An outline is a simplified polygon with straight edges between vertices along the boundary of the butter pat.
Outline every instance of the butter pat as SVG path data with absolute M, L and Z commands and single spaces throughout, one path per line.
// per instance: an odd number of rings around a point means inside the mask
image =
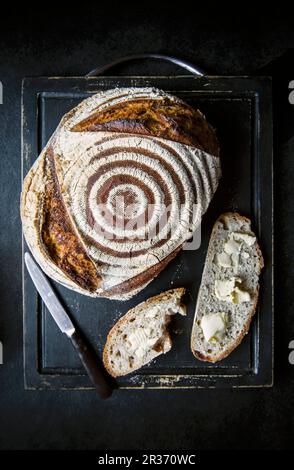
M 238 253 L 233 253 L 231 256 L 232 263 L 234 268 L 234 271 L 237 272 L 239 267 L 239 260 L 240 254 Z
M 231 302 L 237 304 L 250 301 L 251 299 L 250 294 L 240 288 L 241 279 L 237 277 L 233 277 L 225 280 L 215 280 L 215 294 L 218 299 L 224 301 Z
M 232 295 L 233 303 L 238 304 L 245 302 L 249 302 L 251 298 L 250 297 L 249 293 L 240 289 L 237 285 L 234 289 L 234 290 Z
M 232 262 L 231 257 L 230 255 L 224 252 L 220 252 L 222 253 L 217 253 L 215 259 L 215 263 L 219 266 L 227 268 L 232 266 Z
M 137 357 L 141 360 L 143 358 L 150 348 L 154 346 L 159 338 L 154 329 L 149 326 L 143 329 L 138 329 L 130 333 L 127 338 L 129 350 Z
M 229 255 L 236 254 L 240 252 L 241 248 L 241 243 L 235 240 L 234 240 L 231 235 L 229 239 L 224 245 L 224 251 Z
M 127 339 L 129 344 L 130 349 L 133 351 L 135 351 L 140 345 L 146 341 L 146 338 L 144 333 L 140 331 L 136 331 L 129 334 Z
M 140 347 L 136 349 L 135 354 L 139 359 L 142 359 L 144 356 L 146 352 L 146 348 Z
M 227 317 L 226 313 L 221 313 L 211 314 L 205 315 L 202 317 L 200 325 L 202 329 L 204 337 L 207 342 L 212 341 L 215 339 L 221 339 L 226 331 L 227 325 Z
M 215 259 L 214 261 L 217 266 L 227 268 L 234 268 L 234 271 L 238 271 L 237 270 L 239 266 L 239 253 L 233 253 L 230 255 L 225 252 L 220 252 L 222 253 L 218 253 L 215 255 Z
M 253 235 L 252 235 L 245 233 L 236 232 L 232 232 L 232 235 L 235 239 L 240 240 L 244 242 L 249 246 L 252 246 L 256 241 L 256 237 Z
M 216 280 L 215 283 L 215 293 L 216 297 L 220 300 L 231 301 L 231 295 L 235 287 L 235 278 L 230 278 L 232 279 L 222 280 Z

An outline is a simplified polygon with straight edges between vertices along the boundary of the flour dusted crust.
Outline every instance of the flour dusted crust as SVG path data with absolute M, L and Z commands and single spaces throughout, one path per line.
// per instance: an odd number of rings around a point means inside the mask
M 191 108 L 180 100 L 159 90 L 148 88 L 126 88 L 101 92 L 87 99 L 64 116 L 52 137 L 25 178 L 21 203 L 21 214 L 25 238 L 34 256 L 47 274 L 67 287 L 87 295 L 123 299 L 130 298 L 148 284 L 178 252 L 199 225 L 217 187 L 220 176 L 220 166 L 217 143 L 214 132 L 200 112 Z M 122 195 L 137 209 L 128 214 L 124 212 L 124 206 L 118 208 L 113 204 Z M 157 228 L 163 220 L 160 208 L 162 204 L 171 207 L 162 228 Z M 113 227 L 113 217 L 121 222 Z M 214 156 L 203 149 L 214 149 Z M 197 129 L 201 129 L 202 137 L 197 137 Z M 149 214 L 148 210 L 150 203 L 153 208 Z M 105 209 L 101 212 L 101 203 Z

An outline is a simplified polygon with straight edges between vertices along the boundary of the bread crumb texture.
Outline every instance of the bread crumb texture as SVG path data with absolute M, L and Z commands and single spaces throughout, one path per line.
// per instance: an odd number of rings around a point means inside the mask
M 186 311 L 184 304 L 182 304 L 183 288 L 173 289 L 151 298 L 127 312 L 114 326 L 111 330 L 108 336 L 103 355 L 104 364 L 109 373 L 114 377 L 126 375 L 138 369 L 147 364 L 159 355 L 164 354 L 170 350 L 172 346 L 172 342 L 167 327 L 171 320 L 171 316 L 177 313 L 185 315 Z
M 259 289 L 259 277 L 263 264 L 263 258 L 254 233 L 252 232 L 250 220 L 236 213 L 227 213 L 219 217 L 213 229 L 209 245 L 197 302 L 191 338 L 191 348 L 193 353 L 198 359 L 211 362 L 219 361 L 229 355 L 240 343 L 248 330 L 257 305 Z M 208 323 L 202 319 L 206 317 L 211 318 L 216 315 L 221 315 L 225 320 L 225 326 L 219 335 L 217 330 L 208 339 L 207 331 L 205 337 L 202 326 Z M 212 334 L 213 329 L 210 324 Z

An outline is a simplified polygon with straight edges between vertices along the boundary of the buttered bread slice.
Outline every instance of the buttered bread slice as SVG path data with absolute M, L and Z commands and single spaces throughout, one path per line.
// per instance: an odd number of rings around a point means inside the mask
M 256 309 L 259 291 L 259 277 L 263 264 L 263 257 L 255 236 L 251 229 L 251 221 L 237 213 L 225 213 L 217 219 L 212 232 L 198 296 L 191 338 L 191 349 L 196 358 L 205 361 L 214 362 L 224 359 L 238 346 L 249 329 L 251 321 Z
M 181 300 L 185 290 L 184 288 L 178 288 L 164 292 L 141 303 L 134 308 L 128 311 L 112 328 L 108 335 L 103 354 L 103 361 L 106 368 L 113 377 L 122 376 L 130 373 L 140 368 L 161 354 L 169 351 L 172 346 L 172 342 L 167 327 L 173 314 L 179 313 L 185 316 L 186 310 Z

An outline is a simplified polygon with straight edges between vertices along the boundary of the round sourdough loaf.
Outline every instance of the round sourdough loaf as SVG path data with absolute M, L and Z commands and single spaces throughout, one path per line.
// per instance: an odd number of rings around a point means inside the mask
M 55 132 L 25 178 L 21 200 L 21 212 L 24 235 L 28 245 L 36 259 L 47 274 L 67 287 L 87 295 L 121 299 L 128 299 L 146 286 L 175 256 L 199 225 L 217 187 L 220 176 L 220 168 L 218 142 L 214 131 L 200 111 L 192 108 L 180 100 L 162 91 L 151 88 L 119 88 L 98 93 L 85 100 L 64 116 Z

